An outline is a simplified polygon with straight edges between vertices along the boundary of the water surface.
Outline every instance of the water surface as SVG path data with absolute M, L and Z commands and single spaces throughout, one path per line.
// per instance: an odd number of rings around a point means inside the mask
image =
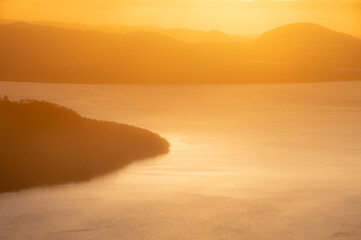
M 216 85 L 91 85 L 0 82 L 0 95 L 6 94 L 12 99 L 30 98 L 50 101 L 73 109 L 86 117 L 130 124 L 152 130 L 167 138 L 172 145 L 170 154 L 134 164 L 111 174 L 84 183 L 63 185 L 49 188 L 36 188 L 14 193 L 0 194 L 0 239 L 175 239 L 237 239 L 248 240 L 263 239 L 311 240 L 330 239 L 361 239 L 361 82 L 296 84 Z

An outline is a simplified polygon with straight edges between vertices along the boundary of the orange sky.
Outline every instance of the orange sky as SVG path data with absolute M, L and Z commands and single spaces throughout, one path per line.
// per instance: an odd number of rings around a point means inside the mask
M 361 37 L 361 0 L 285 0 L 281 1 L 273 0 L 101 0 L 0 0 L 0 18 L 27 20 L 36 20 L 83 23 L 102 24 L 145 25 L 151 25 L 170 28 L 215 29 L 230 33 L 261 33 L 272 28 L 285 24 L 295 22 L 311 22 L 320 24 L 338 31 L 349 33 Z

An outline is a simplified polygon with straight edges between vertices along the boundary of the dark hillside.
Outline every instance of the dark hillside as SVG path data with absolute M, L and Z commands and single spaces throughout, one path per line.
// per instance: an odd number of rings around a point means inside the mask
M 49 185 L 87 180 L 92 178 L 118 169 L 134 161 L 152 157 L 169 152 L 169 143 L 158 135 L 152 132 L 132 126 L 112 122 L 98 121 L 84 118 L 71 110 L 51 103 L 29 100 L 18 102 L 13 102 L 3 99 L 0 104 L 0 192 L 12 191 L 30 187 Z

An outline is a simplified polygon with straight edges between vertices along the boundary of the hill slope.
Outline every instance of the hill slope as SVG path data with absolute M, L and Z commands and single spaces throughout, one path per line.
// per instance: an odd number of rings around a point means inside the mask
M 361 40 L 346 34 L 335 32 L 321 26 L 314 24 L 304 23 L 288 24 L 265 33 L 258 39 L 248 45 L 259 58 L 276 61 L 284 61 L 292 63 L 301 64 L 305 63 L 320 66 L 347 67 L 361 67 Z
M 165 29 L 157 27 L 149 26 L 127 26 L 114 24 L 104 25 L 92 25 L 69 23 L 56 22 L 38 21 L 32 21 L 27 23 L 36 25 L 57 27 L 67 29 L 79 30 L 94 31 L 102 32 L 107 33 L 113 33 L 120 34 L 136 32 L 151 32 L 161 34 L 175 39 L 180 41 L 198 43 L 246 43 L 251 41 L 257 38 L 257 35 L 251 34 L 241 34 L 243 35 L 227 34 L 219 31 L 213 30 L 208 31 L 202 30 L 187 29 L 181 28 L 169 29 Z M 13 23 L 18 21 L 4 19 L 0 19 L 0 25 L 3 24 Z
M 30 187 L 82 181 L 113 171 L 135 161 L 151 157 L 169 152 L 169 146 L 168 142 L 156 134 L 146 130 L 122 124 L 86 119 L 71 110 L 46 102 L 30 101 L 12 102 L 0 99 L 0 192 L 12 191 Z
M 157 33 L 143 32 L 120 34 L 112 34 L 89 31 L 72 30 L 21 23 L 14 23 L 0 26 L 0 79 L 7 81 L 66 82 L 79 83 L 235 83 L 320 81 L 361 80 L 361 40 L 311 24 L 293 24 L 276 29 L 266 33 L 259 39 L 249 44 L 233 44 L 189 43 L 181 42 Z

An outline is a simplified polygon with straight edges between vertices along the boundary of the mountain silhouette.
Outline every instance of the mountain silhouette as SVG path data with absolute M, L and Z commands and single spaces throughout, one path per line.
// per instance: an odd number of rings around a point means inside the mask
M 283 26 L 272 30 L 265 33 L 258 39 L 249 44 L 252 52 L 256 54 L 258 58 L 276 61 L 285 61 L 298 64 L 312 64 L 316 66 L 351 67 L 361 67 L 361 40 L 346 34 L 332 31 L 324 27 L 315 24 L 305 23 L 296 23 Z
M 93 31 L 62 29 L 57 27 L 42 26 L 25 23 L 12 23 L 0 26 L 0 52 L 0 79 L 4 81 L 70 82 L 75 83 L 250 83 L 273 82 L 296 82 L 361 80 L 361 40 L 342 33 L 335 32 L 314 24 L 291 24 L 267 32 L 258 39 L 248 44 L 224 43 L 192 43 L 179 41 L 164 35 L 152 32 L 135 32 L 122 34 L 104 33 Z
M 16 22 L 17 22 L 17 21 L 5 19 L 0 18 L 0 25 L 13 23 Z
M 207 31 L 203 30 L 187 29 L 183 28 L 167 29 L 151 26 L 127 26 L 114 24 L 102 25 L 92 25 L 72 23 L 68 23 L 45 21 L 33 21 L 28 22 L 35 25 L 59 27 L 67 29 L 92 31 L 96 31 L 108 33 L 113 33 L 120 34 L 138 32 L 149 32 L 158 33 L 172 38 L 180 41 L 198 43 L 246 43 L 256 39 L 259 35 L 251 34 L 245 34 L 239 35 L 231 34 L 227 34 L 220 31 L 214 30 Z M 4 19 L 0 19 L 0 25 L 3 24 L 13 23 L 18 21 Z

